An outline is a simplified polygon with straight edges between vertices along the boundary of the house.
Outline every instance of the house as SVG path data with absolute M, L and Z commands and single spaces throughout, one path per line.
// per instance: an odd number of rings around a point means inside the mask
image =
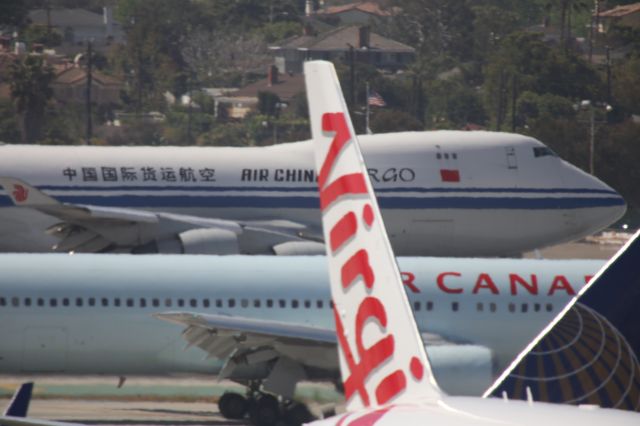
M 382 8 L 378 2 L 370 1 L 363 1 L 343 5 L 333 6 L 328 6 L 317 10 L 313 13 L 320 19 L 324 19 L 330 22 L 334 22 L 340 25 L 366 25 L 376 23 L 386 18 L 393 16 L 393 9 Z
M 640 28 L 640 3 L 634 3 L 632 4 L 620 5 L 608 10 L 599 13 L 596 18 L 599 23 L 598 27 L 598 31 L 602 33 L 608 32 L 612 25 L 623 26 L 635 28 Z
M 415 49 L 397 41 L 382 36 L 370 31 L 370 27 L 353 25 L 337 28 L 317 35 L 312 32 L 309 27 L 305 27 L 305 33 L 301 36 L 286 39 L 280 46 L 270 46 L 269 49 L 274 52 L 276 65 L 281 74 L 302 73 L 303 61 L 317 59 L 348 62 L 353 49 L 356 61 L 368 63 L 378 68 L 393 70 L 405 68 L 415 58 Z
M 221 105 L 225 108 L 229 118 L 243 119 L 250 111 L 255 110 L 258 104 L 258 97 L 260 92 L 268 92 L 277 95 L 280 100 L 279 107 L 284 108 L 291 103 L 295 96 L 305 91 L 304 76 L 301 74 L 280 74 L 276 66 L 271 66 L 267 78 L 257 81 L 223 97 L 216 97 L 216 111 Z
M 54 98 L 62 102 L 86 102 L 87 71 L 84 67 L 68 66 L 62 68 L 58 67 L 56 70 L 56 75 L 51 85 Z M 92 70 L 92 93 L 91 91 L 92 102 L 96 104 L 117 104 L 121 102 L 120 93 L 124 86 L 122 81 L 114 77 L 108 76 L 97 70 Z
M 51 27 L 57 30 L 63 37 L 63 46 L 73 46 L 80 45 L 92 39 L 95 48 L 99 50 L 115 42 L 122 42 L 124 38 L 124 33 L 120 24 L 113 19 L 113 9 L 109 7 L 105 7 L 102 14 L 96 13 L 82 9 L 37 9 L 29 12 L 29 18 L 34 25 L 45 26 L 51 25 Z

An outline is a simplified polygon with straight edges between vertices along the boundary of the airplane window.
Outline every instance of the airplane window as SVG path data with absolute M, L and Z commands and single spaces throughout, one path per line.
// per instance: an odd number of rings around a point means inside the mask
M 44 299 L 40 298 L 38 298 L 37 301 L 37 305 L 41 307 L 45 305 Z
M 11 301 L 12 302 L 12 306 L 17 307 L 19 306 L 19 298 L 17 297 L 13 297 Z
M 299 304 L 297 299 L 293 299 L 291 302 L 292 308 L 297 309 Z
M 241 299 L 241 305 L 243 308 L 247 308 L 249 306 L 249 302 L 248 299 Z
M 330 300 L 329 302 L 329 306 L 332 310 L 334 308 L 334 304 L 332 300 Z
M 109 302 L 107 298 L 102 298 L 101 301 L 102 306 L 105 307 L 109 306 Z
M 229 299 L 228 300 L 228 307 L 230 308 L 234 308 L 235 306 L 235 299 L 231 298 Z
M 210 306 L 210 300 L 207 298 L 203 299 L 202 298 L 202 303 L 204 308 L 209 308 Z
M 0 297 L 0 306 L 6 306 L 6 299 L 4 297 Z
M 445 153 L 444 156 L 445 159 L 449 159 L 449 154 L 447 153 Z
M 147 304 L 146 299 L 144 298 L 140 298 L 139 301 L 139 305 L 141 308 L 145 308 Z
M 67 298 L 63 298 L 62 301 L 62 305 L 65 306 L 69 306 L 69 299 Z
M 88 299 L 88 302 L 89 306 L 95 306 L 96 299 L 92 297 Z
M 154 298 L 153 297 L 152 302 L 153 307 L 159 307 L 160 303 L 159 299 L 158 298 Z
M 516 308 L 514 303 L 509 303 L 508 308 L 509 312 L 515 312 Z
M 426 306 L 426 310 L 431 311 L 433 310 L 434 305 L 432 301 L 427 301 Z
M 538 303 L 535 303 L 534 306 L 534 310 L 535 312 L 539 312 L 541 307 L 542 306 Z
M 272 299 L 267 299 L 266 304 L 267 308 L 272 308 L 274 303 Z
M 27 297 L 26 299 L 25 297 L 24 304 L 26 306 L 31 306 L 31 298 Z
M 76 298 L 76 306 L 81 307 L 83 306 L 83 299 L 81 298 Z
M 120 307 L 120 298 L 115 298 L 114 301 L 114 306 L 116 307 Z
M 55 298 L 51 298 L 49 301 L 49 305 L 52 307 L 56 307 L 57 305 L 57 299 Z
M 526 313 L 528 310 L 528 304 L 524 303 L 521 306 L 521 311 L 522 313 Z
M 261 303 L 260 299 L 254 299 L 254 303 L 253 304 L 254 308 L 259 308 L 261 307 Z
M 304 303 L 304 307 L 306 308 L 310 308 L 311 306 L 311 301 L 309 300 L 305 300 Z
M 420 311 L 421 305 L 419 301 L 415 301 L 414 304 L 414 310 L 416 311 Z
M 491 302 L 489 306 L 490 311 L 492 312 L 496 312 L 497 308 L 496 304 L 492 302 Z
M 547 303 L 546 306 L 546 310 L 547 312 L 551 312 L 553 309 L 553 305 L 551 303 Z
M 451 307 L 453 311 L 458 311 L 459 307 L 459 303 L 457 302 L 452 302 Z
M 457 154 L 455 153 L 452 154 L 452 159 L 457 159 Z
M 134 305 L 134 300 L 131 298 L 127 298 L 126 301 L 126 306 L 129 307 L 133 307 Z
M 177 305 L 180 307 L 184 307 L 184 299 L 180 298 L 177 301 Z
M 542 147 L 534 147 L 533 150 L 534 156 L 535 158 L 547 156 L 557 157 L 557 154 L 548 147 L 544 146 Z
M 437 159 L 441 159 L 442 157 L 443 156 L 439 153 L 437 153 L 436 156 Z
M 197 308 L 197 300 L 195 299 L 190 299 L 190 306 L 195 308 L 196 306 Z
M 321 300 L 317 300 L 316 303 L 316 307 L 320 309 L 323 308 L 323 301 Z
M 477 311 L 479 312 L 483 312 L 484 307 L 482 302 L 478 302 L 477 305 Z
M 166 298 L 165 301 L 165 307 L 170 307 L 172 306 L 172 302 L 171 298 Z
M 216 307 L 218 308 L 222 308 L 223 304 L 223 301 L 220 299 L 216 299 Z
M 279 302 L 279 307 L 281 308 L 285 308 L 286 306 L 286 301 L 284 299 L 280 299 Z

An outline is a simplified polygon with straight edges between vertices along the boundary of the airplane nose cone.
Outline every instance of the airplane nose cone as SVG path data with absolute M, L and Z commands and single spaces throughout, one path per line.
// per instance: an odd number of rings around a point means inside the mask
M 625 201 L 619 193 L 599 179 L 565 162 L 566 171 L 564 180 L 567 187 L 578 193 L 581 199 L 580 203 L 584 208 L 581 209 L 581 220 L 578 220 L 576 224 L 587 232 L 591 233 L 596 232 L 610 225 L 622 217 L 626 211 L 627 206 Z

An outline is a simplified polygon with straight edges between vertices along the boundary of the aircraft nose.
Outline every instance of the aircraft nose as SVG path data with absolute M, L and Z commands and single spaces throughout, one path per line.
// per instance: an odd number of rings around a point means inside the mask
M 581 201 L 578 203 L 583 206 L 583 214 L 582 226 L 590 232 L 595 232 L 610 225 L 622 217 L 626 211 L 627 206 L 625 201 L 621 195 L 615 190 L 599 179 L 570 164 L 565 162 L 564 182 L 576 195 Z

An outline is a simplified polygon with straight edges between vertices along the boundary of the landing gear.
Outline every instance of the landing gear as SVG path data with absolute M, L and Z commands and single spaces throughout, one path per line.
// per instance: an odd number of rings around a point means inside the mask
M 240 419 L 244 418 L 248 411 L 249 403 L 245 397 L 236 393 L 227 392 L 222 395 L 218 402 L 218 407 L 221 414 L 228 419 Z
M 279 423 L 288 426 L 298 426 L 315 419 L 305 404 L 291 401 L 281 403 L 275 396 L 254 390 L 249 392 L 247 397 L 234 393 L 228 392 L 222 395 L 218 403 L 218 408 L 223 417 L 227 419 L 240 419 L 245 418 L 248 414 L 251 424 L 258 426 L 274 426 Z
M 249 416 L 251 423 L 257 426 L 272 426 L 276 424 L 280 417 L 280 409 L 278 400 L 274 396 L 267 394 L 262 394 L 257 396 L 254 402 L 250 405 Z

